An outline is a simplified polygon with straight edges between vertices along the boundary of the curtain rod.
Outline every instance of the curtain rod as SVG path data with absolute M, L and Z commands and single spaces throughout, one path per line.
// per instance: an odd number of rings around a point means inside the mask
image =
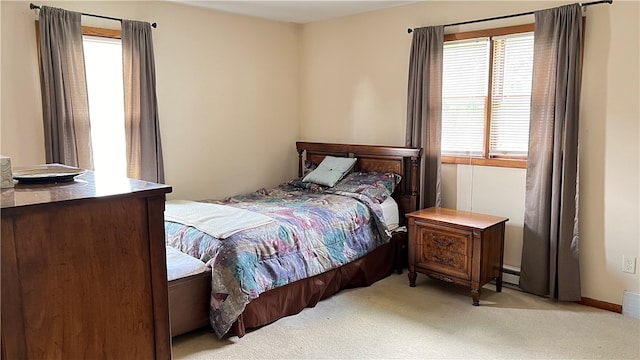
M 113 20 L 122 22 L 122 20 L 121 18 L 117 18 L 99 15 L 92 14 L 86 13 L 81 13 L 81 15 L 95 17 L 105 19 Z M 40 6 L 30 3 L 30 9 L 40 9 Z M 155 22 L 150 25 L 154 28 L 158 27 L 157 26 L 157 22 L 156 24 Z
M 494 17 L 467 21 L 460 22 L 443 25 L 445 27 L 461 25 L 476 23 L 495 20 L 503 19 L 522 16 L 535 14 L 535 11 L 526 12 L 508 15 Z M 579 4 L 584 7 L 592 5 L 607 3 L 608 4 L 612 4 L 613 0 L 598 0 L 600 1 L 595 1 L 584 3 Z M 409 28 L 407 33 L 412 33 L 414 29 Z

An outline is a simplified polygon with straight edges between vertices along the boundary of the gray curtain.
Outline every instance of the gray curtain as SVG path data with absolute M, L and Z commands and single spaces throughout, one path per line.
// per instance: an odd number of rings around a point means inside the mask
M 535 12 L 533 85 L 532 90 L 529 153 L 526 180 L 526 193 L 521 276 L 520 287 L 528 292 L 564 301 L 577 301 L 581 299 L 579 264 L 578 203 L 579 198 L 578 183 L 578 131 L 582 60 L 582 11 L 578 4 Z
M 40 55 L 40 70 L 46 161 L 48 163 L 60 163 L 86 169 L 93 169 L 88 100 L 83 49 L 81 19 L 80 13 L 45 6 L 41 6 L 39 13 Z
M 441 157 L 440 153 L 441 135 L 443 51 L 444 31 L 444 26 L 434 26 L 414 29 L 409 66 L 407 112 L 406 135 L 406 146 L 423 148 L 423 155 L 421 161 L 421 175 L 419 209 L 434 206 L 440 206 L 441 202 L 440 187 L 440 179 Z
M 145 22 L 122 20 L 122 41 L 125 107 L 125 128 L 127 147 L 127 175 L 133 178 L 160 183 L 164 183 L 164 172 L 156 92 L 156 77 L 151 25 Z

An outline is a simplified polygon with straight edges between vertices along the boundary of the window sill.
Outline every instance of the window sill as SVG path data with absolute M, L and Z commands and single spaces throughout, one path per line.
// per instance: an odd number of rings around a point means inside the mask
M 461 164 L 466 165 L 489 166 L 498 167 L 517 168 L 526 169 L 527 165 L 527 161 L 519 159 L 492 159 L 478 158 L 462 157 L 446 156 L 442 156 L 441 161 L 444 164 Z

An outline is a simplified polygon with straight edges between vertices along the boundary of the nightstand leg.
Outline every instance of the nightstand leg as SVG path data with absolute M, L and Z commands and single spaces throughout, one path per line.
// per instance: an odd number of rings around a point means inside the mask
M 471 294 L 473 302 L 473 306 L 479 306 L 480 290 L 481 289 L 471 289 Z
M 502 292 L 502 274 L 500 274 L 496 280 L 496 292 L 498 292 L 498 293 Z
M 409 281 L 410 285 L 410 287 L 415 287 L 416 285 L 415 283 L 417 275 L 416 272 L 411 272 L 411 270 L 408 274 Z

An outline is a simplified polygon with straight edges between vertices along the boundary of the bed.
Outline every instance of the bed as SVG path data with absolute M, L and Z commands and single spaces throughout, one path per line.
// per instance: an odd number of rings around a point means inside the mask
M 275 224 L 266 224 L 233 234 L 225 240 L 203 234 L 197 235 L 199 240 L 186 240 L 186 232 L 199 232 L 194 227 L 166 220 L 167 244 L 215 268 L 169 281 L 169 298 L 172 337 L 210 325 L 219 338 L 233 334 L 243 337 L 248 329 L 261 327 L 285 316 L 295 314 L 342 289 L 369 285 L 387 276 L 396 268 L 400 267 L 404 235 L 401 231 L 389 232 L 380 223 L 382 207 L 367 196 L 338 191 L 339 186 L 324 189 L 318 194 L 316 188 L 296 187 L 299 183 L 288 182 L 286 186 L 216 201 L 202 201 L 207 204 L 231 205 L 245 211 L 266 212 L 271 218 L 278 219 Z M 297 258 L 287 258 L 282 244 L 269 243 L 267 253 L 274 253 L 274 261 L 268 256 L 259 258 L 259 263 L 271 262 L 269 269 L 258 271 L 251 251 L 245 252 L 248 243 L 268 233 L 289 229 L 289 220 L 280 217 L 284 210 L 272 211 L 269 202 L 283 202 L 286 208 L 304 214 L 309 204 L 321 203 L 329 209 L 338 206 L 333 203 L 338 196 L 348 202 L 355 203 L 358 209 L 354 222 L 360 222 L 349 235 L 370 239 L 363 245 L 350 238 L 345 240 L 350 246 L 342 245 L 338 251 L 310 246 L 307 250 L 296 241 L 308 237 L 312 243 L 314 234 L 309 232 L 295 233 L 291 242 L 305 254 L 312 254 L 312 265 L 304 264 L 304 271 L 299 270 Z M 356 159 L 350 174 L 397 174 L 399 179 L 391 196 L 397 205 L 400 221 L 404 220 L 404 214 L 417 209 L 418 200 L 419 168 L 421 149 L 403 147 L 297 142 L 298 162 L 298 175 L 301 180 L 306 174 L 306 170 L 333 158 Z M 290 192 L 303 197 L 300 207 L 293 202 Z M 305 215 L 304 221 L 321 223 L 323 219 Z M 328 270 L 315 263 L 330 261 L 332 265 Z M 234 280 L 223 280 L 231 271 L 236 272 Z M 223 270 L 222 264 L 231 264 L 231 270 Z M 284 268 L 298 269 L 285 275 Z M 249 264 L 248 270 L 242 267 L 245 262 Z M 236 303 L 235 297 L 244 298 Z

